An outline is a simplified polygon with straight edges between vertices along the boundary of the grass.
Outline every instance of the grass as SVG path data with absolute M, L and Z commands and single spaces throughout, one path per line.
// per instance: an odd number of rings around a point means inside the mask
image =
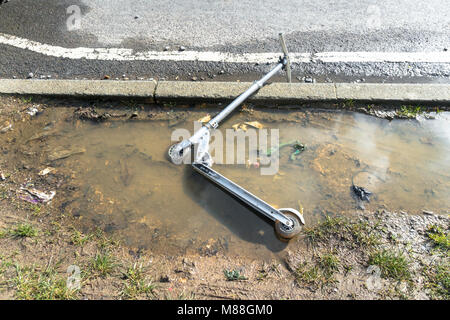
M 9 234 L 14 237 L 19 238 L 33 237 L 37 236 L 38 232 L 38 230 L 33 226 L 30 224 L 24 223 L 16 226 L 16 227 L 9 231 Z
M 331 277 L 334 273 L 339 271 L 340 261 L 338 257 L 333 253 L 327 253 L 318 257 L 318 265 L 322 270 L 324 274 L 327 278 Z
M 409 106 L 403 105 L 399 111 L 396 113 L 400 116 L 408 118 L 415 118 L 420 114 L 424 112 L 421 106 L 415 106 L 407 105 Z
M 42 211 L 42 207 L 40 205 L 36 204 L 30 204 L 29 208 L 32 212 L 32 215 L 35 216 L 40 216 Z
M 2 186 L 0 186 L 0 200 L 8 199 L 9 197 L 9 192 L 7 188 Z
M 402 253 L 389 250 L 379 250 L 369 255 L 369 265 L 376 265 L 380 268 L 382 277 L 397 280 L 411 280 L 411 275 L 409 267 L 409 263 L 406 257 Z
M 448 262 L 446 263 L 442 263 L 432 268 L 428 268 L 425 272 L 428 281 L 426 286 L 432 290 L 433 296 L 435 298 L 441 298 L 446 300 L 450 300 L 450 266 Z
M 135 264 L 129 267 L 123 276 L 126 281 L 126 283 L 120 295 L 126 299 L 135 299 L 144 294 L 147 298 L 153 295 L 156 285 L 146 279 L 142 265 Z
M 85 235 L 79 231 L 75 229 L 74 228 L 71 234 L 71 238 L 70 240 L 71 244 L 75 245 L 76 246 L 82 246 L 88 242 L 92 237 L 92 235 Z
M 434 225 L 430 225 L 428 228 L 426 233 L 429 239 L 431 239 L 433 243 L 435 246 L 443 251 L 448 251 L 450 247 L 450 238 L 448 232 L 444 231 L 441 227 Z
M 32 101 L 32 97 L 22 97 L 21 99 L 22 103 L 31 103 Z
M 311 243 L 322 242 L 328 242 L 333 238 L 344 241 L 352 247 L 372 247 L 377 245 L 380 241 L 379 237 L 374 232 L 376 228 L 371 226 L 368 222 L 362 221 L 350 221 L 349 219 L 342 217 L 333 217 L 327 216 L 324 221 L 320 223 L 316 226 L 311 228 L 305 228 L 305 233 L 308 239 Z
M 354 100 L 350 99 L 347 100 L 343 103 L 343 107 L 346 108 L 354 108 L 355 102 L 354 104 Z
M 313 285 L 315 287 L 321 287 L 336 282 L 334 275 L 339 271 L 341 264 L 339 257 L 333 252 L 329 252 L 324 254 L 316 256 L 313 261 L 312 265 L 305 262 L 298 265 L 295 273 L 295 277 L 298 283 L 301 284 Z
M 110 254 L 110 253 L 106 251 L 104 252 L 98 252 L 91 262 L 91 270 L 96 273 L 103 277 L 107 277 L 105 276 L 112 274 L 115 269 L 117 265 L 115 263 L 114 259 Z
M 233 269 L 235 270 L 224 270 L 224 274 L 227 281 L 234 281 L 247 280 L 247 278 L 241 275 L 239 270 Z
M 70 300 L 77 299 L 77 290 L 70 290 L 67 286 L 67 279 L 64 277 L 59 277 L 55 269 L 50 267 L 46 268 L 42 273 L 36 266 L 30 267 L 23 267 L 15 265 L 16 275 L 11 281 L 16 289 L 16 293 L 15 294 L 17 299 L 28 300 Z
M 109 249 L 109 248 L 118 246 L 120 244 L 120 240 L 116 240 L 105 235 L 105 234 L 102 230 L 98 228 L 95 232 L 93 236 L 95 237 L 99 247 L 103 250 L 105 249 Z

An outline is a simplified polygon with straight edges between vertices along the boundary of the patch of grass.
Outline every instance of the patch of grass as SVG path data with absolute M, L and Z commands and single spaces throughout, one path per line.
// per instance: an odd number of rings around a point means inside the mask
M 235 269 L 233 270 L 224 270 L 224 274 L 227 281 L 234 281 L 247 280 L 247 278 L 241 275 L 239 270 Z
M 332 283 L 336 281 L 334 276 L 339 270 L 341 263 L 339 257 L 332 252 L 330 252 L 317 256 L 313 261 L 311 265 L 306 262 L 301 263 L 297 268 L 295 272 L 295 276 L 298 283 L 312 285 L 316 287 L 323 286 Z
M 322 280 L 322 276 L 319 269 L 316 265 L 309 267 L 307 262 L 302 262 L 297 268 L 295 272 L 295 277 L 297 281 L 297 282 L 305 284 L 316 285 L 323 282 Z
M 380 238 L 375 233 L 375 227 L 372 227 L 367 221 L 351 221 L 344 217 L 333 217 L 327 216 L 324 221 L 311 228 L 305 228 L 305 233 L 309 241 L 314 244 L 316 242 L 329 242 L 329 240 L 333 238 L 345 241 L 350 247 L 372 247 L 380 243 Z
M 2 186 L 0 186 L 0 200 L 4 200 L 9 198 L 9 193 L 7 188 Z
M 399 111 L 397 112 L 398 116 L 409 118 L 416 118 L 416 117 L 424 112 L 421 106 L 419 106 L 403 105 Z
M 354 106 L 354 100 L 350 99 L 346 100 L 343 104 L 343 107 L 346 108 L 353 108 Z
M 153 295 L 156 285 L 146 279 L 142 265 L 135 264 L 129 267 L 123 276 L 126 281 L 126 283 L 120 295 L 127 299 L 135 299 L 143 294 L 147 297 Z
M 97 240 L 98 245 L 101 250 L 108 249 L 112 247 L 118 246 L 120 243 L 119 241 L 109 237 L 105 235 L 105 234 L 101 229 L 97 229 L 94 234 Z
M 58 276 L 56 270 L 52 268 L 47 268 L 42 272 L 38 270 L 35 266 L 31 267 L 22 267 L 17 265 L 15 266 L 16 272 L 16 276 L 11 281 L 16 290 L 15 294 L 18 299 L 29 300 L 70 300 L 77 299 L 77 290 L 68 290 L 66 278 Z
M 430 225 L 427 230 L 426 234 L 427 234 L 428 238 L 430 238 L 435 246 L 444 251 L 448 251 L 450 247 L 450 238 L 448 232 L 444 231 L 441 227 L 434 225 Z
M 42 207 L 40 205 L 36 204 L 30 204 L 29 209 L 30 210 L 32 211 L 32 215 L 35 216 L 39 216 L 41 215 Z
M 412 277 L 409 268 L 409 263 L 406 257 L 402 253 L 389 250 L 381 250 L 370 254 L 368 263 L 371 265 L 376 265 L 380 268 L 381 272 L 381 276 L 385 278 L 390 278 L 396 280 L 408 280 Z
M 103 277 L 105 277 L 113 272 L 117 265 L 116 264 L 114 260 L 114 259 L 109 252 L 105 251 L 106 252 L 98 252 L 91 262 L 91 270 Z
M 346 275 L 350 273 L 353 269 L 353 266 L 349 264 L 344 264 L 343 266 L 344 270 L 344 274 Z
M 318 257 L 318 265 L 322 270 L 324 274 L 327 278 L 331 277 L 334 273 L 339 271 L 340 261 L 338 256 L 337 256 L 333 253 L 327 253 Z
M 435 298 L 441 298 L 446 300 L 450 300 L 450 265 L 447 261 L 447 263 L 442 263 L 432 268 L 428 268 L 425 272 L 427 278 L 427 282 L 426 286 L 432 290 L 433 296 Z
M 22 103 L 31 103 L 32 101 L 32 97 L 22 97 L 21 99 Z
M 9 233 L 8 232 L 7 230 L 0 230 L 0 239 L 5 238 L 7 237 Z
M 34 237 L 38 235 L 38 230 L 33 226 L 30 224 L 24 223 L 18 225 L 9 232 L 11 236 L 18 238 Z
M 164 293 L 164 299 L 167 300 L 194 300 L 195 298 L 195 294 L 191 292 L 186 293 L 184 289 L 180 292 L 178 292 L 175 290 L 171 288 L 167 288 L 169 289 Z
M 79 231 L 75 229 L 73 229 L 73 231 L 71 234 L 71 244 L 78 246 L 82 246 L 89 241 L 92 237 L 92 235 L 85 235 Z

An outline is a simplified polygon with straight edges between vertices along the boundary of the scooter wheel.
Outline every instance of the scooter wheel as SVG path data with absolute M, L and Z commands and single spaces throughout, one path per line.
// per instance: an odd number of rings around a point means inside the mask
M 278 237 L 282 239 L 283 240 L 287 240 L 287 241 L 293 238 L 298 235 L 301 231 L 302 230 L 302 226 L 301 222 L 297 216 L 292 213 L 288 212 L 283 212 L 283 214 L 287 216 L 289 219 L 293 221 L 293 225 L 289 227 L 278 221 L 275 222 L 275 231 Z

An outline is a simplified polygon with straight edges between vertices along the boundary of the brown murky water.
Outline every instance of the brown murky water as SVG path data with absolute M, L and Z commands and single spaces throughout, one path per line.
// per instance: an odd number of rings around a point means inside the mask
M 203 254 L 221 253 L 270 259 L 296 242 L 286 245 L 275 237 L 272 225 L 196 173 L 188 165 L 176 166 L 167 161 L 167 148 L 172 144 L 171 135 L 175 128 L 193 129 L 193 121 L 214 110 L 189 110 L 177 121 L 132 120 L 97 123 L 77 120 L 64 121 L 73 108 L 46 109 L 41 118 L 42 126 L 23 133 L 23 140 L 27 141 L 37 133 L 46 133 L 44 138 L 40 137 L 42 151 L 39 168 L 49 165 L 70 171 L 73 191 L 57 194 L 63 210 L 80 218 L 80 223 L 87 228 L 99 226 L 112 233 L 122 236 L 128 244 L 149 249 L 157 252 L 177 255 L 194 251 Z M 299 202 L 303 206 L 306 223 L 313 224 L 328 214 L 350 214 L 356 210 L 377 210 L 404 211 L 413 214 L 427 210 L 442 213 L 450 211 L 450 114 L 442 113 L 434 120 L 409 121 L 403 120 L 388 121 L 356 113 L 342 112 L 306 112 L 268 111 L 253 113 L 237 113 L 225 122 L 221 128 L 224 133 L 236 123 L 251 120 L 259 121 L 265 128 L 279 128 L 280 143 L 297 139 L 308 147 L 294 160 L 290 159 L 291 151 L 289 147 L 281 149 L 279 171 L 274 175 L 261 175 L 259 169 L 242 165 L 214 165 L 214 169 L 275 206 L 299 208 Z M 351 189 L 352 181 L 357 185 L 363 186 L 373 193 L 369 202 L 358 201 Z M 71 155 L 63 159 L 53 160 L 68 150 Z

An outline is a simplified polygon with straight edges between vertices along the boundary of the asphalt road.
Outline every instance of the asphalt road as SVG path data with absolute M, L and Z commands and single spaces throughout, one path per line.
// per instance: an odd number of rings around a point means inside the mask
M 263 59 L 246 63 L 215 60 L 208 61 L 159 59 L 134 59 L 122 61 L 107 58 L 93 59 L 82 56 L 74 58 L 60 53 L 64 48 L 115 48 L 130 49 L 134 53 L 151 51 L 155 54 L 176 51 L 183 47 L 185 52 L 197 52 L 232 53 L 236 56 L 249 53 L 278 53 L 280 49 L 277 38 L 279 32 L 285 32 L 290 52 L 306 53 L 309 59 L 293 64 L 294 78 L 312 77 L 319 81 L 329 81 L 406 82 L 450 82 L 450 7 L 447 0 L 384 0 L 342 0 L 314 1 L 292 0 L 281 1 L 269 0 L 252 1 L 248 0 L 154 0 L 150 1 L 142 0 L 12 0 L 0 6 L 0 35 L 15 37 L 0 42 L 0 78 L 24 78 L 31 72 L 37 77 L 50 75 L 54 78 L 100 78 L 107 74 L 112 77 L 143 78 L 191 79 L 220 80 L 240 79 L 248 80 L 265 72 L 270 68 Z M 342 58 L 326 61 L 318 58 L 323 52 L 342 53 Z M 416 52 L 413 58 L 389 60 L 391 54 Z M 359 61 L 349 58 L 353 52 L 364 52 L 366 58 Z M 422 58 L 421 53 L 432 53 L 433 59 Z M 373 58 L 374 53 L 383 54 L 383 59 Z

